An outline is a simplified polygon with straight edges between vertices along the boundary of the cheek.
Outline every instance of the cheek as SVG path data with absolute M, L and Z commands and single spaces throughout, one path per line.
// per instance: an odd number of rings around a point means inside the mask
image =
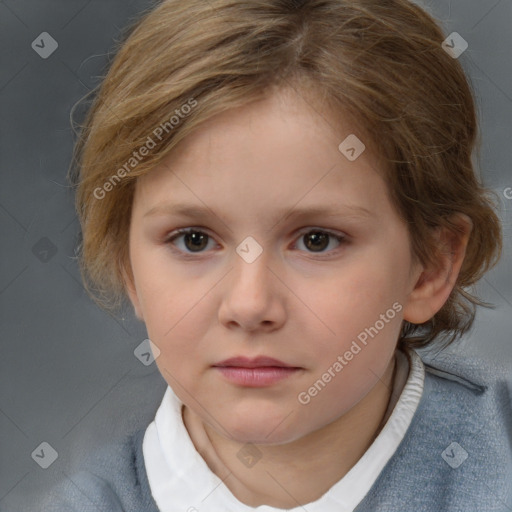
M 188 320 L 187 315 L 193 308 L 194 303 L 198 300 L 192 286 L 181 279 L 162 271 L 158 265 L 135 260 L 132 264 L 134 271 L 137 288 L 137 295 L 143 312 L 145 325 L 150 339 L 163 351 L 169 344 L 178 345 L 184 330 L 182 325 L 186 325 Z
M 315 357 L 322 360 L 316 371 L 324 371 L 323 366 L 328 367 L 335 362 L 338 355 L 346 354 L 352 358 L 349 366 L 354 367 L 378 365 L 378 359 L 394 349 L 399 334 L 401 323 L 400 311 L 403 300 L 393 278 L 393 269 L 387 265 L 369 266 L 362 264 L 332 275 L 333 277 L 317 285 L 309 294 L 310 300 L 304 301 L 317 318 L 314 322 L 318 327 L 315 337 Z
M 392 277 L 387 268 L 369 267 L 360 265 L 334 273 L 312 291 L 309 288 L 309 295 L 311 299 L 311 308 L 334 331 L 363 323 L 373 322 L 399 298 Z M 304 290 L 303 296 L 307 297 L 306 290 Z
M 192 369 L 194 365 L 202 362 L 203 351 L 199 341 L 203 338 L 202 326 L 199 324 L 200 320 L 187 309 L 183 308 L 183 303 L 179 308 L 172 309 L 173 305 L 168 308 L 161 306 L 166 302 L 162 301 L 153 308 L 146 321 L 146 326 L 149 338 L 158 346 L 160 353 L 156 363 L 161 373 L 166 379 L 170 376 L 183 385 L 188 382 L 193 373 Z
M 206 345 L 208 338 L 207 334 L 211 326 L 215 313 L 212 309 L 211 289 L 215 283 L 209 280 L 200 280 L 192 281 L 182 276 L 178 278 L 168 279 L 147 279 L 142 288 L 145 312 L 145 321 L 148 337 L 160 348 L 160 355 L 156 361 L 161 371 L 166 370 L 168 374 L 175 375 L 180 382 L 185 382 L 187 378 L 186 372 L 190 373 L 190 369 L 196 364 L 201 365 L 208 350 Z

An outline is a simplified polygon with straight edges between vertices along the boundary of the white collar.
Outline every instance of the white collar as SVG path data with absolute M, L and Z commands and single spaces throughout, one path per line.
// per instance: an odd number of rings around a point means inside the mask
M 283 512 L 284 509 L 264 505 L 254 508 L 239 502 L 217 475 L 211 471 L 202 457 L 196 450 L 182 419 L 182 403 L 168 385 L 154 420 L 146 430 L 143 443 L 144 461 L 153 498 L 161 512 L 173 512 L 177 510 L 205 512 L 247 512 L 255 510 L 259 512 Z M 422 395 L 425 375 L 424 363 L 414 349 L 407 349 L 405 353 L 396 350 L 397 362 L 393 389 L 403 389 L 399 397 L 392 397 L 384 418 L 385 424 L 379 434 L 368 449 L 348 473 L 316 501 L 306 504 L 309 512 L 352 512 L 366 495 L 402 440 L 411 422 Z M 303 512 L 304 508 L 299 506 L 288 511 L 293 512 Z

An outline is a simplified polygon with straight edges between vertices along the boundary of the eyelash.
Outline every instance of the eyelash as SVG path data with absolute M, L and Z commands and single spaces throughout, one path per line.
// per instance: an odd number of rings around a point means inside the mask
M 197 259 L 205 251 L 201 251 L 196 253 L 184 252 L 178 249 L 174 246 L 173 242 L 182 235 L 194 233 L 206 234 L 210 239 L 214 239 L 209 234 L 199 228 L 190 227 L 188 228 L 180 228 L 169 234 L 164 241 L 165 244 L 170 246 L 171 250 L 178 253 L 182 257 L 186 259 Z M 303 231 L 298 235 L 298 239 L 309 233 L 319 233 L 326 234 L 334 239 L 342 245 L 347 243 L 347 237 L 328 230 L 316 228 L 309 228 Z M 323 252 L 309 252 L 309 254 L 315 254 L 320 258 L 324 258 L 326 257 L 321 255 L 326 253 Z M 336 249 L 327 252 L 327 254 L 338 251 Z

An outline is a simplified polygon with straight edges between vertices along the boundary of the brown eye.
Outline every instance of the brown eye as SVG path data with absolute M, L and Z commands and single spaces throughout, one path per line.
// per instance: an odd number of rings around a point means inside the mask
M 325 233 L 321 232 L 311 232 L 311 233 L 304 235 L 303 239 L 307 248 L 316 251 L 322 251 L 328 246 L 329 240 L 329 235 Z
M 177 230 L 166 239 L 165 243 L 170 245 L 172 250 L 178 253 L 185 258 L 194 257 L 194 253 L 198 255 L 201 253 L 207 252 L 208 242 L 214 240 L 211 236 L 197 228 L 183 228 Z M 319 229 L 310 229 L 298 239 L 297 245 L 303 244 L 305 248 L 306 252 L 319 254 L 324 253 L 328 254 L 335 251 L 336 247 L 331 250 L 326 250 L 333 240 L 340 245 L 346 243 L 345 236 L 339 235 L 335 233 Z M 181 241 L 181 244 L 176 242 Z
M 332 239 L 333 239 L 340 245 L 345 242 L 345 237 L 337 234 L 322 230 L 318 230 L 310 230 L 307 232 L 299 239 L 303 244 L 308 252 L 318 253 L 327 252 L 333 252 L 324 250 L 328 247 Z
M 166 240 L 166 243 L 172 243 L 179 238 L 183 238 L 185 250 L 180 249 L 181 251 L 186 253 L 187 251 L 194 252 L 202 252 L 208 244 L 209 235 L 203 232 L 196 229 L 190 228 L 185 229 L 177 230 L 176 234 L 173 235 Z
M 200 232 L 192 232 L 184 235 L 184 240 L 185 246 L 193 251 L 199 251 L 205 248 L 207 244 L 208 235 Z

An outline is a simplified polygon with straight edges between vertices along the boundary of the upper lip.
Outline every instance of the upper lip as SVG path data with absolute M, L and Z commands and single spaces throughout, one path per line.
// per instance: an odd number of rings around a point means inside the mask
M 243 367 L 247 368 L 268 367 L 295 367 L 273 358 L 264 356 L 260 356 L 255 358 L 249 358 L 242 356 L 238 356 L 236 357 L 230 358 L 215 364 L 214 366 L 220 366 Z

